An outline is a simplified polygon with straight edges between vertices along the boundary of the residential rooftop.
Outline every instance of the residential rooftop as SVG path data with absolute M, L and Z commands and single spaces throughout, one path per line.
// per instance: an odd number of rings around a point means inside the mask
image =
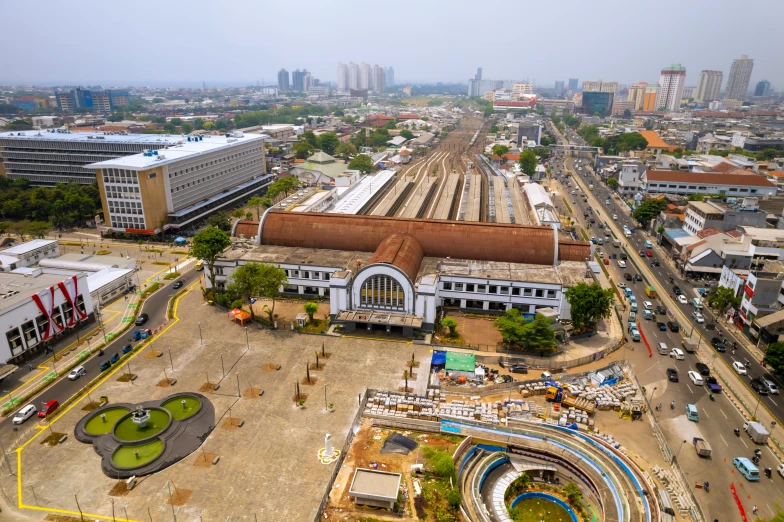
M 29 130 L 23 131 L 0 132 L 0 139 L 5 138 L 9 138 L 33 141 L 61 141 L 90 142 L 96 139 L 96 142 L 123 143 L 159 144 L 163 142 L 170 145 L 174 145 L 187 139 L 181 135 L 141 134 L 112 134 L 104 132 L 84 132 L 66 131 Z
M 1 253 L 8 256 L 20 256 L 40 248 L 56 243 L 56 240 L 38 239 L 34 239 L 1 251 Z
M 648 170 L 642 175 L 644 175 L 648 181 L 665 182 L 674 182 L 704 184 L 721 185 L 729 185 L 763 187 L 776 188 L 776 185 L 770 181 L 764 176 L 756 174 L 739 174 L 704 173 L 680 171 Z
M 266 135 L 258 134 L 234 133 L 230 136 L 206 135 L 192 138 L 189 142 L 187 138 L 180 138 L 180 142 L 165 149 L 154 151 L 148 154 L 141 153 L 86 165 L 86 168 L 100 169 L 113 168 L 141 171 L 204 154 L 210 153 L 224 148 L 228 148 L 251 142 L 262 142 Z

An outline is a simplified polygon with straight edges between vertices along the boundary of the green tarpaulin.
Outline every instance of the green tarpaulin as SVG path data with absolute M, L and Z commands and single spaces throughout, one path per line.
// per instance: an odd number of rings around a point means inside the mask
M 454 352 L 448 351 L 446 355 L 446 360 L 445 369 L 448 371 L 475 372 L 475 354 Z

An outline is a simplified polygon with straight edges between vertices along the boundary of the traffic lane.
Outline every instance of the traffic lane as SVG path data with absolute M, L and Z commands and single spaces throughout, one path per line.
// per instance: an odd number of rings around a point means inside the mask
M 56 400 L 61 403 L 72 396 L 101 373 L 99 365 L 116 353 L 122 354 L 122 348 L 129 344 L 128 337 L 124 335 L 111 340 L 104 350 L 104 355 L 96 354 L 82 363 L 86 371 L 86 375 L 73 381 L 64 376 L 43 391 L 36 397 L 19 406 L 33 404 L 41 411 L 42 405 L 52 400 Z M 148 328 L 152 325 L 162 324 L 168 305 L 168 301 L 176 292 L 169 284 L 148 298 L 143 304 L 140 311 L 148 314 L 150 318 L 145 325 L 133 328 Z M 191 270 L 183 274 L 178 280 L 183 281 L 184 286 L 193 281 L 195 273 Z M 10 414 L 0 426 L 0 433 L 9 431 L 13 428 Z M 33 421 L 31 417 L 23 426 Z M 130 343 L 136 345 L 137 341 Z
M 784 401 L 776 401 L 775 396 L 761 396 L 751 388 L 750 383 L 753 378 L 765 375 L 770 373 L 746 349 L 742 343 L 738 343 L 733 331 L 724 331 L 725 336 L 728 340 L 730 345 L 734 342 L 738 344 L 736 355 L 732 355 L 731 350 L 724 352 L 719 352 L 710 344 L 710 340 L 718 334 L 718 330 L 710 330 L 706 327 L 706 323 L 697 323 L 693 318 L 694 309 L 691 303 L 691 298 L 698 295 L 694 285 L 684 280 L 671 270 L 666 263 L 659 267 L 660 271 L 656 274 L 656 267 L 649 267 L 660 288 L 667 288 L 669 294 L 673 285 L 669 283 L 670 276 L 687 295 L 689 303 L 684 305 L 675 300 L 677 305 L 688 320 L 686 327 L 692 328 L 705 339 L 714 355 L 723 359 L 730 367 L 735 360 L 743 363 L 750 362 L 746 377 L 734 372 L 747 387 L 752 394 L 761 400 L 767 399 L 766 405 L 780 420 L 784 415 Z M 645 235 L 638 229 L 633 234 L 636 245 L 641 245 L 645 239 Z M 709 311 L 705 316 L 715 319 Z M 780 384 L 778 380 L 773 379 L 775 383 Z M 613 200 L 610 205 L 616 205 Z

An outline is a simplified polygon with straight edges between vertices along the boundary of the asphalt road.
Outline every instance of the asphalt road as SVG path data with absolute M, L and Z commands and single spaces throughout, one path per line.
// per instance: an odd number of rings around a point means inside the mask
M 86 370 L 86 375 L 74 381 L 69 380 L 65 375 L 43 391 L 36 397 L 20 405 L 34 404 L 41 411 L 41 405 L 53 399 L 61 403 L 68 399 L 101 373 L 99 368 L 100 364 L 116 353 L 122 354 L 123 347 L 127 345 L 130 332 L 125 334 L 116 338 L 105 348 L 103 356 L 96 354 L 82 364 Z M 171 288 L 175 280 L 165 282 L 165 286 L 156 292 L 144 302 L 139 312 L 149 314 L 149 319 L 144 326 L 134 327 L 130 331 L 140 328 L 154 328 L 164 322 L 168 301 L 178 291 Z M 5 442 L 9 442 L 14 439 L 14 426 L 11 420 L 13 415 L 9 415 L 0 421 L 0 437 Z M 183 272 L 179 279 L 186 285 L 200 277 L 200 273 L 190 269 Z M 32 417 L 20 426 L 19 430 L 26 429 L 37 421 L 37 417 Z M 21 368 L 21 372 L 27 371 Z
M 662 341 L 670 348 L 681 347 L 682 336 L 669 330 L 661 331 L 655 326 L 655 322 L 642 319 L 643 302 L 650 299 L 654 307 L 660 303 L 644 295 L 645 282 L 630 283 L 623 279 L 623 272 L 636 273 L 631 263 L 624 269 L 619 267 L 616 259 L 606 266 L 613 281 L 627 283 L 637 298 L 640 309 L 638 314 L 640 327 L 654 351 L 651 357 L 643 342 L 632 342 L 625 350 L 624 357 L 631 361 L 639 380 L 652 404 L 663 404 L 662 412 L 654 412 L 671 449 L 677 456 L 690 482 L 689 487 L 708 481 L 711 485 L 711 494 L 699 489 L 694 492 L 708 520 L 729 518 L 728 513 L 738 511 L 729 493 L 730 484 L 741 480 L 737 472 L 732 474 L 732 459 L 736 457 L 752 457 L 756 445 L 743 433 L 737 438 L 732 429 L 742 426 L 744 419 L 722 394 L 717 394 L 714 401 L 710 400 L 707 387 L 694 385 L 688 377 L 688 371 L 696 371 L 697 355 L 686 353 L 684 361 L 658 354 L 655 348 Z M 778 462 L 769 448 L 764 448 L 760 468 L 771 467 L 774 471 L 770 479 L 763 475 L 760 483 L 750 484 L 744 480 L 746 491 L 753 498 L 743 498 L 746 509 L 750 511 L 752 505 L 757 504 L 763 517 L 768 518 L 774 516 L 776 507 L 772 500 L 780 494 L 783 479 L 774 472 Z M 559 199 L 565 199 L 575 211 L 577 221 L 591 236 L 604 237 L 604 230 L 598 228 L 599 220 L 592 226 L 583 216 L 584 212 L 595 215 L 588 210 L 591 200 L 584 202 L 582 197 L 569 195 L 575 183 L 572 174 L 572 187 L 558 185 Z M 713 451 L 712 459 L 698 457 L 692 444 L 694 436 L 702 438 L 711 444 Z M 696 405 L 700 417 L 696 423 L 686 419 L 685 408 L 687 404 Z M 667 377 L 667 368 L 673 368 L 678 372 L 679 382 L 670 382 Z M 605 254 L 620 253 L 610 244 L 601 247 Z M 606 218 L 606 210 L 600 210 L 603 222 Z M 623 314 L 625 328 L 628 313 Z M 658 314 L 657 320 L 669 320 Z M 683 312 L 690 315 L 689 305 Z M 673 410 L 669 407 L 672 401 L 676 404 Z M 661 277 L 667 278 L 670 274 L 664 273 Z M 659 287 L 665 287 L 660 283 L 653 283 Z M 599 186 L 595 183 L 595 193 Z

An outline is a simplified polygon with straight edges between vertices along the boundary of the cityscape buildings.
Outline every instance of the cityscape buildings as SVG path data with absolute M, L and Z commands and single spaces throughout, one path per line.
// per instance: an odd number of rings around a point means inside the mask
M 722 71 L 712 70 L 704 70 L 700 72 L 698 83 L 694 96 L 695 102 L 700 103 L 713 101 L 718 99 L 723 77 Z
M 764 97 L 770 95 L 771 86 L 770 82 L 766 80 L 762 80 L 757 83 L 755 90 L 754 97 Z
M 292 86 L 291 88 L 293 91 L 302 92 L 306 90 L 306 75 L 310 75 L 309 74 L 306 68 L 302 70 L 298 69 L 292 73 Z
M 373 85 L 372 90 L 378 92 L 382 92 L 385 90 L 386 76 L 386 69 L 376 64 L 373 68 Z
M 100 90 L 84 89 L 80 87 L 79 88 L 67 90 L 56 90 L 55 95 L 58 107 L 62 111 L 72 111 L 77 108 L 94 109 L 97 111 L 108 112 L 113 110 L 116 107 L 129 105 L 130 95 L 128 89 L 104 89 Z
M 680 64 L 673 64 L 661 70 L 659 95 L 656 104 L 656 110 L 677 111 L 680 107 L 685 83 L 686 73 L 686 69 Z
M 360 74 L 359 65 L 353 62 L 350 62 L 348 67 L 349 69 L 349 90 L 360 90 Z
M 583 111 L 588 115 L 593 115 L 606 116 L 611 114 L 614 98 L 614 93 L 605 91 L 583 91 L 582 102 Z
M 557 96 L 558 95 L 559 96 L 563 94 L 564 90 L 564 85 L 565 85 L 564 81 L 555 81 L 554 89 Z
M 568 89 L 572 91 L 577 91 L 578 89 L 578 79 L 576 78 L 570 78 L 568 81 Z
M 395 85 L 394 73 L 394 69 L 392 66 L 388 66 L 386 70 L 386 76 L 385 80 L 387 88 L 391 87 L 391 86 Z
M 584 81 L 583 86 L 583 92 L 604 92 L 615 93 L 618 88 L 618 82 L 605 82 L 600 80 L 598 81 Z
M 644 105 L 644 98 L 648 82 L 638 82 L 630 85 L 628 91 L 627 100 L 633 102 L 633 110 L 642 110 Z
M 475 75 L 474 80 L 481 81 L 482 79 L 482 68 L 480 67 L 478 67 Z
M 349 66 L 342 62 L 338 62 L 337 79 L 337 86 L 338 92 L 343 93 L 348 92 L 350 88 L 350 83 Z
M 742 100 L 747 94 L 749 84 L 754 63 L 747 55 L 742 55 L 739 59 L 735 59 L 731 66 L 727 84 L 725 91 L 725 98 L 737 100 Z
M 289 91 L 290 87 L 290 83 L 289 72 L 285 69 L 280 69 L 277 76 L 278 78 L 278 88 L 279 92 L 284 92 Z

